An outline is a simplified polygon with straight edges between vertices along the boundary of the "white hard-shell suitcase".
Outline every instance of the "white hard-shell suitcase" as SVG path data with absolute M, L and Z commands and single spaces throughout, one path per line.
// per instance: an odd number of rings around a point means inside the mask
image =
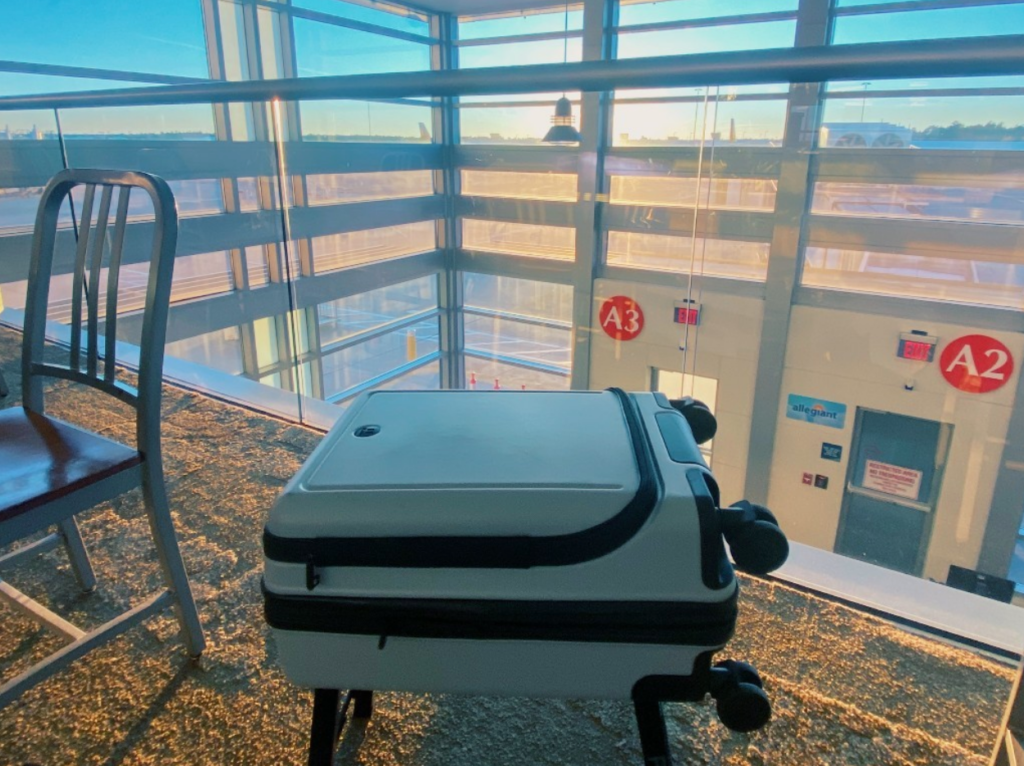
M 634 700 L 646 763 L 670 763 L 660 702 L 715 696 L 723 723 L 742 732 L 759 728 L 771 715 L 755 669 L 732 660 L 712 666 L 712 654 L 725 646 L 735 628 L 737 585 L 723 542 L 724 536 L 740 569 L 763 574 L 783 564 L 789 547 L 768 509 L 745 502 L 720 510 L 717 486 L 696 445 L 714 435 L 714 419 L 700 402 L 610 390 L 602 392 L 371 392 L 355 401 L 287 486 L 272 509 L 264 531 L 266 619 L 273 629 L 282 667 L 292 682 L 316 689 L 309 764 L 329 764 L 348 704 L 338 713 L 340 689 L 351 689 L 357 717 L 371 715 L 373 690 Z

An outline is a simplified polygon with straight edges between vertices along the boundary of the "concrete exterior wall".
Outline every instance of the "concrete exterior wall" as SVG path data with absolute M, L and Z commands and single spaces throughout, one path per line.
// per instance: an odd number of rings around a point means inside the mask
M 832 551 L 839 525 L 857 408 L 866 408 L 952 424 L 952 436 L 923 572 L 925 577 L 945 582 L 950 563 L 974 569 L 978 558 L 1006 436 L 1024 345 L 1024 335 L 936 323 L 922 324 L 896 318 L 797 306 L 793 311 L 771 479 L 769 501 L 791 539 Z M 938 361 L 944 346 L 956 338 L 976 332 L 998 338 L 1011 351 L 1016 367 L 1008 383 L 990 394 L 970 394 L 955 389 L 941 375 Z M 786 418 L 787 394 L 798 394 L 846 404 L 846 426 L 841 430 Z M 918 329 L 940 338 L 933 363 L 907 361 L 896 357 L 899 333 Z M 842 462 L 824 461 L 819 455 L 823 441 L 843 445 Z M 828 488 L 823 490 L 801 483 L 804 471 L 829 476 Z
M 923 572 L 925 577 L 945 582 L 950 564 L 976 568 L 1006 436 L 1020 367 L 1024 357 L 1024 336 L 1018 334 L 796 305 L 793 312 L 786 357 L 783 391 L 778 409 L 778 428 L 770 481 L 769 502 L 792 540 L 832 551 L 837 535 L 858 407 L 953 424 L 952 435 Z M 720 430 L 714 441 L 713 467 L 727 503 L 741 498 L 748 465 L 748 447 L 763 304 L 760 299 L 704 292 L 698 340 L 691 329 L 690 347 L 696 346 L 696 365 L 690 353 L 686 371 L 718 380 L 717 416 Z M 609 297 L 622 294 L 636 300 L 644 311 L 645 327 L 633 341 L 617 341 L 595 327 L 590 370 L 592 388 L 618 386 L 627 390 L 650 390 L 652 368 L 682 371 L 684 326 L 672 322 L 674 303 L 686 297 L 673 288 L 608 280 L 597 280 L 592 314 L 596 323 L 600 305 Z M 938 357 L 951 340 L 974 332 L 998 338 L 1012 353 L 1015 369 L 1005 386 L 989 394 L 971 394 L 954 389 L 940 374 Z M 846 404 L 846 426 L 835 429 L 786 418 L 786 400 L 792 393 Z M 907 361 L 896 357 L 899 333 L 918 329 L 940 338 L 933 363 Z M 823 460 L 820 455 L 823 441 L 843 446 L 841 462 Z M 825 491 L 802 483 L 803 472 L 827 475 L 830 483 Z

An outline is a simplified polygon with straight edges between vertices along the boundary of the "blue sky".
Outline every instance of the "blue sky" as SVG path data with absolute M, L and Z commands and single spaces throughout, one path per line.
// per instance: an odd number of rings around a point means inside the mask
M 0 59 L 200 77 L 208 76 L 202 18 L 198 0 L 26 0 L 8 3 L 0 31 Z M 619 56 L 628 57 L 776 47 L 792 45 L 795 23 L 788 20 L 682 30 L 628 33 L 631 25 L 728 14 L 793 11 L 798 0 L 730 0 L 727 9 L 720 0 L 665 0 L 655 3 L 627 3 L 621 8 Z M 429 68 L 429 49 L 425 45 L 297 18 L 294 26 L 299 76 L 421 70 Z M 1024 30 L 1024 4 L 840 17 L 836 24 L 835 42 L 842 43 L 1003 33 Z M 825 119 L 841 121 L 860 119 L 890 121 L 917 128 L 954 121 L 1024 123 L 1024 97 L 935 98 L 924 95 L 911 99 L 849 98 L 830 100 Z M 63 121 L 67 128 L 85 132 L 116 131 L 119 125 L 147 131 L 210 131 L 212 123 L 208 107 L 172 109 L 98 110 L 68 112 Z M 426 110 L 381 108 L 335 102 L 309 105 L 302 110 L 309 133 L 352 132 L 365 123 L 375 133 L 415 135 Z M 496 66 L 562 61 L 564 41 L 556 39 L 517 44 L 466 46 L 460 52 L 463 66 Z M 692 129 L 692 105 L 622 109 L 615 133 L 680 135 Z M 566 20 L 561 7 L 553 12 L 462 22 L 459 33 L 467 40 L 503 35 L 561 31 Z M 467 110 L 466 124 L 476 133 L 530 136 L 547 128 L 544 109 Z M 129 87 L 134 83 L 0 72 L 0 95 Z M 423 35 L 429 29 L 421 16 L 392 14 L 335 0 L 295 0 L 296 6 L 378 24 Z M 756 137 L 777 133 L 777 102 L 756 102 L 721 110 L 719 115 L 734 114 L 740 134 Z M 3 114 L 0 123 L 18 130 L 48 122 L 42 114 Z M 583 18 L 577 3 L 570 9 L 569 30 L 579 30 Z M 568 59 L 573 62 L 582 56 L 579 37 L 568 40 Z M 984 78 L 985 85 L 1022 85 L 1024 78 Z M 852 83 L 843 88 L 868 91 L 890 87 L 881 81 L 872 85 Z M 942 81 L 911 81 L 898 87 L 940 86 Z M 840 7 L 867 5 L 873 0 L 839 0 Z M 960 78 L 956 85 L 969 87 L 982 81 Z

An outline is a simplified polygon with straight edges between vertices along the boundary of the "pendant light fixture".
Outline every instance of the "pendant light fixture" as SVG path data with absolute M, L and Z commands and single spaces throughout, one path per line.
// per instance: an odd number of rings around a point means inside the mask
M 572 113 L 572 104 L 563 91 L 562 97 L 556 102 L 554 115 L 551 119 L 552 126 L 542 140 L 546 143 L 577 143 L 581 141 L 581 135 L 573 124 L 575 118 Z M 567 63 L 569 5 L 567 1 L 565 8 L 565 28 L 563 58 L 563 64 Z

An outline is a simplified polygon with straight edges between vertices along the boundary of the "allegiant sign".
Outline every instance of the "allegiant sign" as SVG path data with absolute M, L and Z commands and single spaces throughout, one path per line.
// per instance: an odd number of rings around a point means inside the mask
M 787 413 L 788 418 L 839 429 L 844 429 L 847 405 L 839 403 L 797 395 L 789 394 L 787 405 Z

